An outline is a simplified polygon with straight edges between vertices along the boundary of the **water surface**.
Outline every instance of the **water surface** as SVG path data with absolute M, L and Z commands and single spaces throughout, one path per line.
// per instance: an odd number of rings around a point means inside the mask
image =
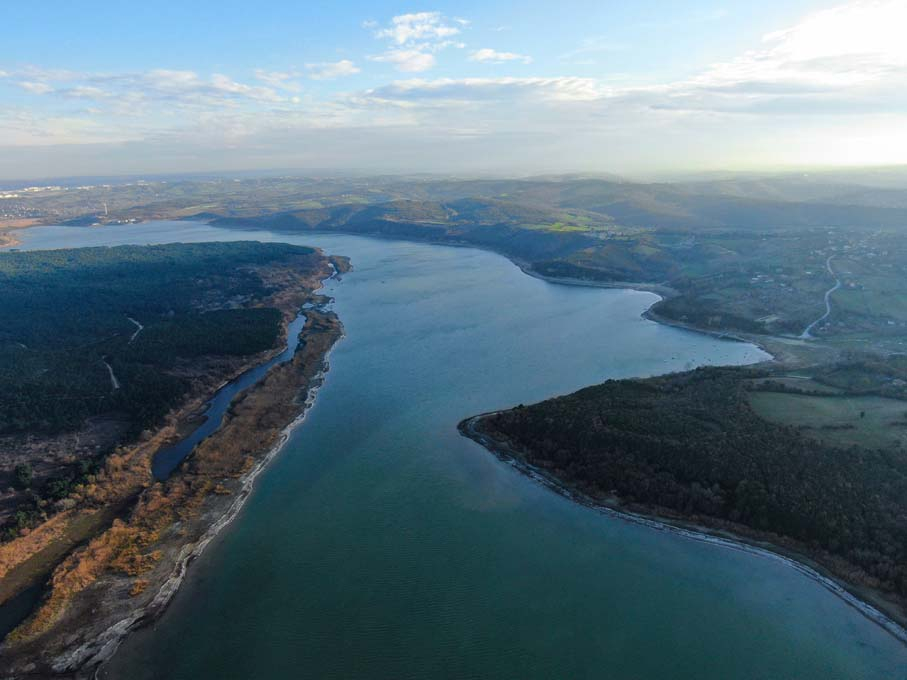
M 299 335 L 306 321 L 305 313 L 300 313 L 288 324 L 286 345 L 280 353 L 256 366 L 249 369 L 217 390 L 207 404 L 200 424 L 185 437 L 173 444 L 157 451 L 152 462 L 152 472 L 156 480 L 166 480 L 193 449 L 199 443 L 219 428 L 232 401 L 239 393 L 260 381 L 275 366 L 292 360 L 300 341 Z
M 103 674 L 107 678 L 229 679 L 610 678 L 617 680 L 714 679 L 907 679 L 907 648 L 816 583 L 777 561 L 717 547 L 601 515 L 544 489 L 457 433 L 456 423 L 468 415 L 560 394 L 609 378 L 656 374 L 701 364 L 746 364 L 765 356 L 754 347 L 655 324 L 639 316 L 657 298 L 651 293 L 554 285 L 526 276 L 504 258 L 489 252 L 337 235 L 290 236 L 265 232 L 224 231 L 193 223 L 160 223 L 100 229 L 44 228 L 25 231 L 26 247 L 254 238 L 312 244 L 351 257 L 356 270 L 327 286 L 347 333 L 331 355 L 332 368 L 308 418 L 261 477 L 243 513 L 190 570 L 190 576 L 161 621 L 130 638 Z

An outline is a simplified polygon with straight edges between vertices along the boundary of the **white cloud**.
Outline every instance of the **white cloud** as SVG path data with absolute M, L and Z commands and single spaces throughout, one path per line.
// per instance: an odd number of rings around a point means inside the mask
M 433 54 L 417 49 L 397 49 L 389 50 L 383 54 L 368 57 L 371 61 L 395 64 L 397 71 L 408 72 L 422 72 L 430 69 L 436 65 L 436 59 Z
M 104 90 L 94 86 L 83 85 L 65 89 L 60 93 L 65 96 L 77 99 L 101 99 L 110 95 Z
M 765 35 L 762 49 L 752 50 L 731 61 L 714 65 L 685 85 L 686 89 L 728 94 L 744 104 L 744 96 L 763 101 L 768 97 L 809 97 L 821 108 L 821 96 L 837 92 L 849 99 L 878 86 L 888 90 L 907 83 L 907 42 L 903 36 L 903 27 L 907 25 L 907 3 L 902 0 L 860 1 L 811 14 L 792 27 Z
M 299 71 L 294 70 L 288 71 L 269 71 L 262 69 L 256 69 L 254 72 L 256 79 L 268 85 L 273 88 L 286 90 L 293 92 L 299 92 L 302 88 L 300 84 L 294 81 L 302 75 Z
M 436 66 L 436 53 L 448 47 L 464 48 L 464 44 L 450 39 L 460 33 L 460 28 L 451 24 L 450 20 L 437 11 L 405 14 L 393 17 L 389 25 L 374 32 L 376 38 L 389 40 L 393 46 L 381 54 L 368 56 L 371 61 L 393 64 L 399 72 L 423 72 Z M 464 19 L 454 19 L 453 22 L 465 27 L 469 22 Z
M 600 99 L 607 94 L 595 79 L 574 77 L 543 78 L 539 77 L 520 78 L 514 77 L 495 78 L 435 79 L 431 80 L 417 79 L 396 81 L 386 86 L 369 90 L 365 95 L 366 100 L 378 102 L 425 102 L 450 101 L 469 102 L 512 101 L 518 99 L 527 99 L 566 102 L 588 102 Z
M 211 77 L 210 86 L 217 94 L 233 95 L 250 99 L 264 101 L 280 101 L 281 99 L 272 88 L 253 86 L 233 80 L 225 75 L 219 74 L 215 74 Z M 206 89 L 204 84 L 193 83 L 193 87 L 197 87 L 202 92 Z
M 193 71 L 183 70 L 155 69 L 138 73 L 83 73 L 38 69 L 34 67 L 28 67 L 15 75 L 24 79 L 17 81 L 18 86 L 34 94 L 80 99 L 116 98 L 122 103 L 131 103 L 165 101 L 187 106 L 212 106 L 243 102 L 267 102 L 276 103 L 286 101 L 273 87 L 265 87 L 241 82 L 222 74 L 213 74 L 206 78 Z
M 17 84 L 23 89 L 34 94 L 46 94 L 51 92 L 55 89 L 46 83 L 38 81 L 21 81 Z
M 69 145 L 111 143 L 117 143 L 130 139 L 141 139 L 142 135 L 125 127 L 111 129 L 109 125 L 93 120 L 90 116 L 74 115 L 49 115 L 26 109 L 8 109 L 0 111 L 0 139 L 3 139 L 3 146 L 8 148 L 21 147 L 45 147 L 52 148 L 61 144 Z
M 433 11 L 404 14 L 393 17 L 389 26 L 375 32 L 376 37 L 389 39 L 398 45 L 403 45 L 416 41 L 444 40 L 459 33 L 460 29 L 455 26 L 450 25 L 440 12 Z
M 499 163 L 511 168 L 586 168 L 607 158 L 622 166 L 709 163 L 781 162 L 787 159 L 833 161 L 840 156 L 872 163 L 907 158 L 907 45 L 899 34 L 907 21 L 906 0 L 861 0 L 806 16 L 790 28 L 772 33 L 738 57 L 705 67 L 691 77 L 663 81 L 579 77 L 421 78 L 410 76 L 355 93 L 321 94 L 317 83 L 307 83 L 305 98 L 293 96 L 301 79 L 346 75 L 358 67 L 348 60 L 271 71 L 259 70 L 249 80 L 185 70 L 103 73 L 6 67 L 8 80 L 1 85 L 23 88 L 42 98 L 25 111 L 0 110 L 0 146 L 44 146 L 49 159 L 53 145 L 125 140 L 143 145 L 141 156 L 132 148 L 128 158 L 164 158 L 157 150 L 217 162 L 233 148 L 237 166 L 261 157 L 260 165 L 296 165 L 294 154 L 319 160 L 340 145 L 347 151 L 329 157 L 367 166 L 396 157 L 404 168 L 430 169 L 443 152 L 445 169 L 476 167 L 476 163 Z M 370 60 L 389 64 L 404 73 L 423 74 L 435 66 L 443 50 L 462 46 L 447 29 L 466 32 L 460 23 L 429 11 L 371 28 L 383 43 Z M 517 63 L 524 57 L 487 48 L 471 52 L 471 59 Z M 576 54 L 620 48 L 601 38 L 576 44 Z M 15 175 L 19 170 L 5 151 L 0 164 Z M 31 158 L 20 148 L 18 159 Z
M 323 62 L 306 64 L 306 68 L 309 73 L 309 77 L 316 80 L 331 79 L 357 74 L 361 71 L 352 61 L 344 59 L 336 62 Z
M 489 48 L 484 48 L 473 51 L 470 55 L 469 59 L 473 61 L 498 64 L 507 62 L 518 61 L 527 64 L 531 63 L 533 59 L 529 56 L 510 52 L 502 52 Z
M 617 43 L 606 37 L 600 36 L 586 38 L 581 40 L 578 46 L 560 55 L 558 59 L 565 60 L 570 60 L 580 56 L 587 56 L 591 54 L 617 52 L 627 49 L 624 45 Z
M 435 108 L 439 102 L 467 104 L 485 111 L 496 102 L 539 101 L 580 104 L 587 115 L 603 120 L 630 120 L 644 115 L 663 122 L 691 113 L 706 112 L 724 116 L 798 117 L 825 118 L 836 116 L 907 115 L 907 41 L 903 40 L 901 27 L 907 25 L 907 3 L 902 0 L 860 0 L 852 3 L 808 15 L 792 27 L 766 35 L 760 47 L 731 60 L 709 66 L 692 78 L 650 85 L 616 84 L 596 79 L 572 77 L 546 78 L 477 78 L 398 81 L 365 93 L 361 101 L 408 108 Z M 615 49 L 613 45 L 597 39 L 586 42 L 573 52 Z M 479 50 L 471 54 L 473 59 L 499 60 L 500 52 Z
M 29 65 L 20 69 L 14 74 L 8 74 L 20 76 L 26 79 L 35 80 L 73 80 L 85 77 L 86 73 L 63 69 L 50 69 Z

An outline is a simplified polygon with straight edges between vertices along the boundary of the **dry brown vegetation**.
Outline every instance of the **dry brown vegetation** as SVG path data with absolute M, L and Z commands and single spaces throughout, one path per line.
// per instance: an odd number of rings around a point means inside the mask
M 82 546 L 69 554 L 53 571 L 44 600 L 33 614 L 7 637 L 0 658 L 12 653 L 19 662 L 24 657 L 43 657 L 74 643 L 70 622 L 102 619 L 117 604 L 112 601 L 121 592 L 141 605 L 147 604 L 172 570 L 180 547 L 195 542 L 204 534 L 217 511 L 223 512 L 241 479 L 278 440 L 282 431 L 300 413 L 302 403 L 298 397 L 322 366 L 324 354 L 341 335 L 340 321 L 332 313 L 312 311 L 306 315 L 305 338 L 292 361 L 276 367 L 259 383 L 237 397 L 220 429 L 201 444 L 167 482 L 153 482 L 150 465 L 156 451 L 179 435 L 179 424 L 199 409 L 207 395 L 199 395 L 170 417 L 166 426 L 136 446 L 122 448 L 107 458 L 102 470 L 72 495 L 77 507 L 54 516 L 29 533 L 0 547 L 0 577 L 27 562 L 31 556 L 59 542 L 76 519 L 112 507 L 122 508 L 120 515 Z M 321 267 L 304 277 L 290 268 L 264 270 L 263 277 L 281 288 L 267 303 L 280 308 L 288 321 L 304 302 L 320 300 L 311 293 L 330 272 L 326 258 Z M 92 587 L 109 578 L 129 579 L 127 590 L 106 589 L 89 597 Z M 339 272 L 349 268 L 345 261 L 334 260 Z

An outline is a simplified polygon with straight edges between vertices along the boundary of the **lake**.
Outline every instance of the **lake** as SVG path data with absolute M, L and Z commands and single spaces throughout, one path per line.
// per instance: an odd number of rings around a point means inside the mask
M 24 248 L 133 243 L 253 239 L 314 245 L 351 258 L 355 270 L 325 287 L 347 332 L 330 356 L 331 370 L 308 417 L 256 483 L 256 490 L 237 519 L 200 558 L 163 618 L 130 637 L 103 673 L 104 678 L 230 679 L 611 678 L 618 680 L 907 678 L 907 647 L 815 582 L 778 560 L 735 551 L 603 515 L 545 489 L 456 432 L 457 421 L 476 413 L 539 400 L 611 378 L 652 375 L 707 364 L 750 364 L 766 356 L 755 347 L 656 324 L 639 315 L 658 298 L 652 293 L 556 285 L 527 276 L 505 258 L 486 251 L 338 235 L 227 231 L 196 222 L 160 222 L 101 228 L 46 227 L 23 231 Z

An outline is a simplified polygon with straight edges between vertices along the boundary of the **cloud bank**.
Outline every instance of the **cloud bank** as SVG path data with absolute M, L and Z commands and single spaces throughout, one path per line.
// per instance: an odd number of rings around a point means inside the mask
M 407 170 L 538 171 L 777 165 L 788 163 L 874 163 L 907 161 L 907 41 L 902 36 L 907 19 L 905 0 L 860 0 L 810 14 L 795 24 L 767 34 L 759 44 L 683 79 L 640 82 L 574 75 L 531 75 L 540 63 L 523 54 L 467 44 L 472 28 L 468 21 L 434 12 L 405 13 L 364 27 L 372 46 L 356 59 L 327 60 L 276 69 L 252 68 L 245 76 L 166 69 L 131 72 L 84 72 L 0 63 L 0 91 L 16 93 L 10 105 L 0 107 L 0 174 L 61 174 L 40 169 L 56 155 L 64 164 L 81 157 L 68 172 L 84 167 L 87 157 L 122 167 L 126 156 L 148 159 L 149 170 L 231 167 L 303 167 L 308 164 Z M 599 39 L 582 40 L 570 56 L 613 48 Z M 457 76 L 434 77 L 428 72 L 443 65 L 457 64 Z M 567 68 L 566 54 L 554 66 Z M 360 83 L 358 88 L 343 89 L 343 83 Z

